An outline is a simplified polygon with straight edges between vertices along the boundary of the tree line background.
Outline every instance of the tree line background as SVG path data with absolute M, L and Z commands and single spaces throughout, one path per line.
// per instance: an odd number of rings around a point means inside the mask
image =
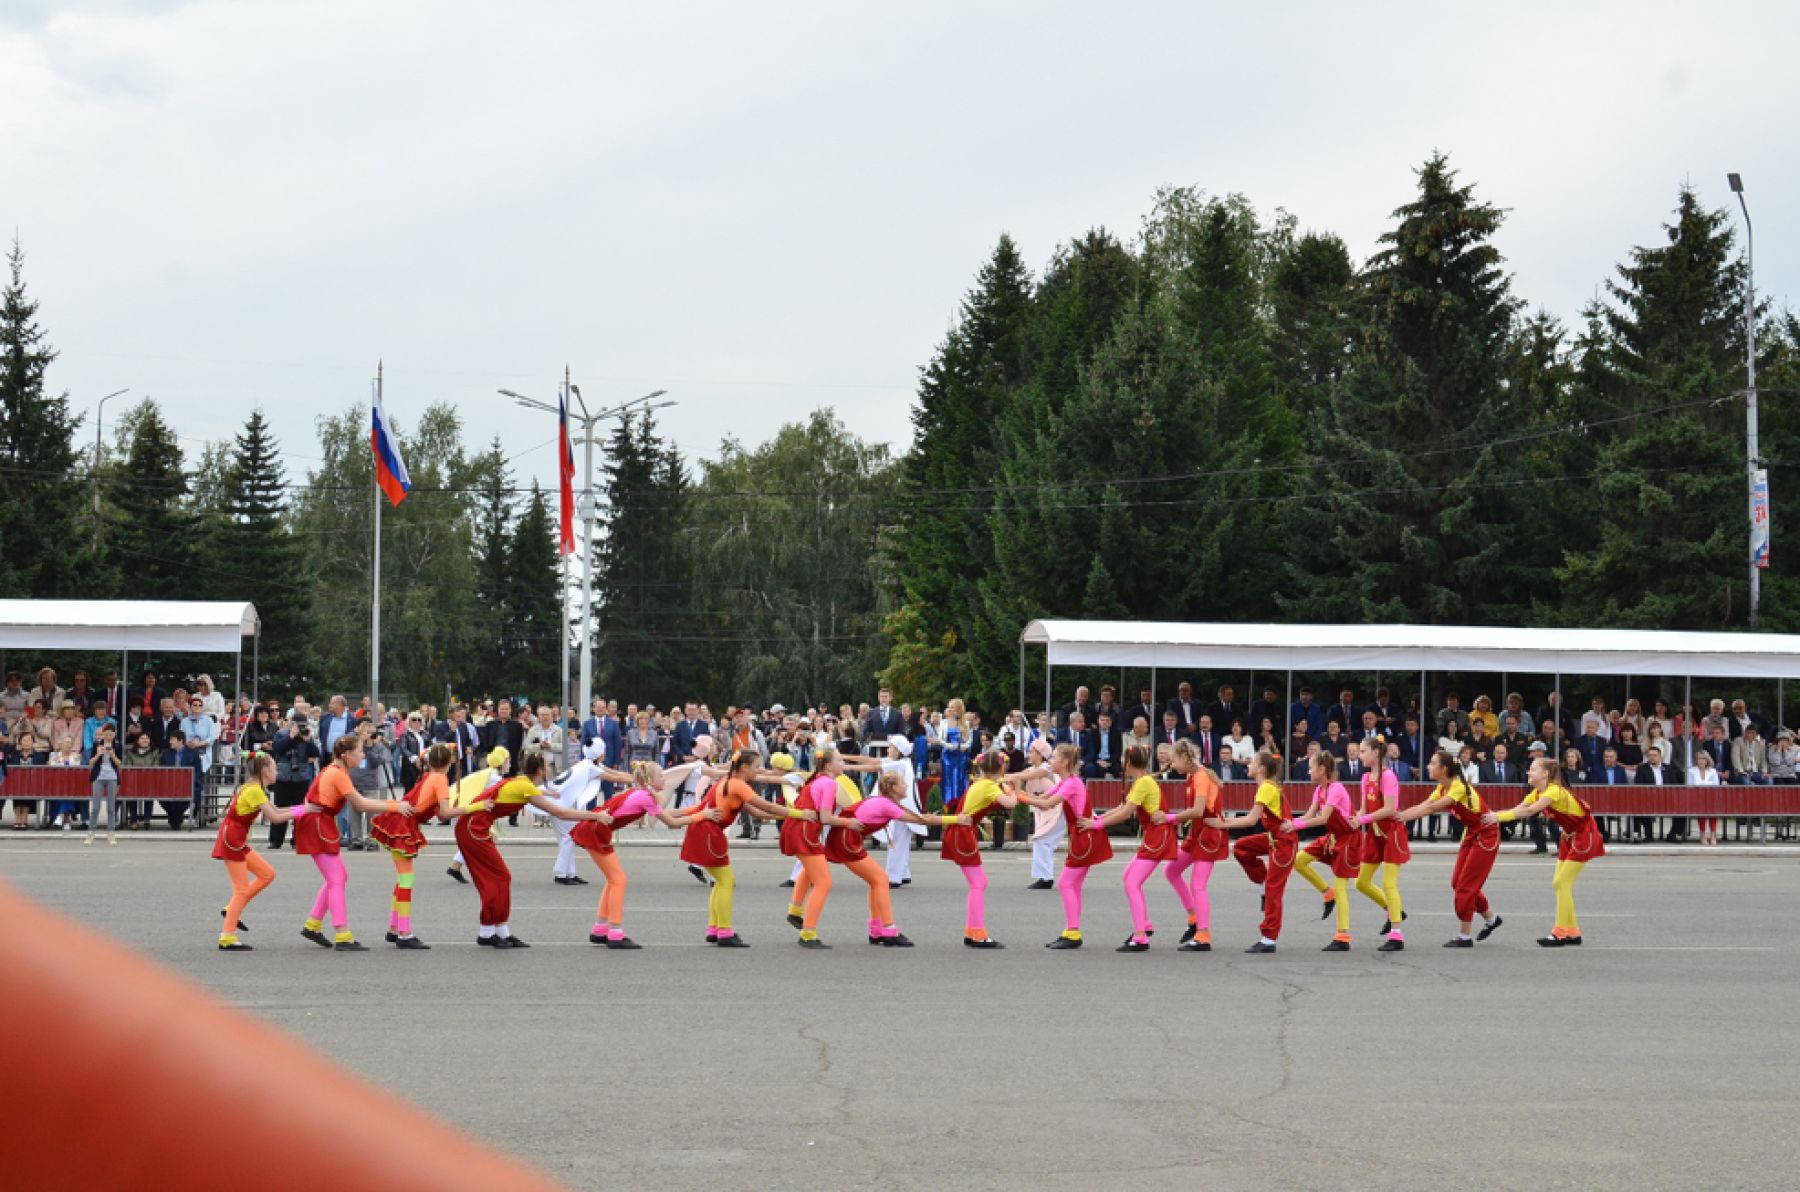
M 1571 325 L 1517 297 L 1498 244 L 1505 214 L 1432 156 L 1369 261 L 1282 211 L 1263 218 L 1247 198 L 1165 189 L 1131 241 L 1097 229 L 1064 243 L 1035 275 L 1009 237 L 1000 237 L 919 379 L 912 445 L 897 458 L 821 409 L 752 447 L 727 438 L 708 459 L 684 460 L 647 414 L 616 425 L 604 453 L 596 665 L 601 690 L 635 702 L 857 702 L 883 680 L 902 698 L 1003 710 L 1015 697 L 1018 631 L 1031 618 L 1454 623 L 1712 629 L 1747 627 L 1743 271 L 1731 220 L 1685 187 Z M 97 459 L 77 441 L 83 422 L 44 382 L 55 354 L 25 285 L 23 252 L 14 244 L 0 337 L 0 592 L 37 597 L 252 600 L 263 616 L 263 690 L 361 692 L 367 677 L 372 468 L 364 403 L 319 417 L 313 465 L 291 468 L 258 410 L 228 437 L 185 447 L 150 400 L 126 410 Z M 383 515 L 383 689 L 399 699 L 555 692 L 561 617 L 555 493 L 521 481 L 496 439 L 477 451 L 457 409 L 438 403 L 398 429 L 414 492 Z M 1800 395 L 1800 320 L 1764 301 L 1757 345 L 1763 440 L 1778 528 L 1800 456 L 1791 420 Z M 1800 593 L 1778 540 L 1757 628 L 1786 631 L 1800 623 Z M 215 659 L 155 659 L 171 669 L 218 667 Z

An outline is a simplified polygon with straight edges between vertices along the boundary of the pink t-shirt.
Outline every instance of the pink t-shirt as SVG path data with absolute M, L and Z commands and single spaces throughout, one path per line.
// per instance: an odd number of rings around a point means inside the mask
M 860 823 L 873 830 L 882 829 L 892 822 L 901 818 L 904 813 L 902 808 L 890 798 L 877 795 L 866 798 L 860 802 L 850 811 L 850 815 Z
M 836 779 L 828 775 L 816 774 L 806 782 L 795 801 L 796 805 L 802 808 L 818 812 L 835 811 L 839 789 Z
M 629 792 L 616 810 L 611 813 L 615 820 L 633 814 L 654 815 L 660 808 L 660 804 L 655 794 L 645 789 L 640 788 Z
M 1079 819 L 1088 813 L 1088 794 L 1084 782 L 1078 776 L 1070 775 L 1059 782 L 1048 792 L 1049 796 L 1061 797 Z
M 1379 791 L 1385 807 L 1397 807 L 1400 793 L 1400 783 L 1393 769 L 1384 768 L 1381 773 L 1379 783 Z M 1366 801 L 1376 784 L 1375 775 L 1371 772 L 1364 772 L 1361 783 L 1363 797 Z
M 1315 789 L 1314 799 L 1323 803 L 1326 807 L 1337 809 L 1344 819 L 1350 820 L 1353 816 L 1352 800 L 1347 790 L 1341 782 L 1333 781 L 1328 787 Z

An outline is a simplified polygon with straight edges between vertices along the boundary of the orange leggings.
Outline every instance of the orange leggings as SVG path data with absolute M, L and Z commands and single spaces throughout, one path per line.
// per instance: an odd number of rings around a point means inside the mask
M 803 870 L 796 882 L 792 902 L 793 906 L 803 907 L 803 931 L 816 932 L 818 922 L 832 885 L 828 863 L 822 854 L 797 856 L 797 860 Z
M 603 853 L 589 849 L 588 854 L 600 870 L 605 880 L 598 902 L 596 925 L 596 930 L 609 926 L 621 928 L 624 898 L 628 880 L 615 852 Z
M 240 917 L 249 903 L 273 882 L 275 875 L 273 868 L 253 849 L 248 849 L 242 862 L 226 860 L 225 864 L 233 887 L 233 895 L 227 907 L 222 934 L 232 936 L 236 935 Z
M 891 904 L 888 875 L 884 869 L 867 855 L 845 865 L 846 869 L 867 883 L 869 887 L 868 898 L 871 935 L 890 934 L 896 929 Z

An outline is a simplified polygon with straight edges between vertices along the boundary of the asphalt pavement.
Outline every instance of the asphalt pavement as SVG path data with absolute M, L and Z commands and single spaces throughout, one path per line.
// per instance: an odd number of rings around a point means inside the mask
M 626 846 L 627 928 L 645 949 L 616 953 L 586 943 L 599 886 L 555 886 L 542 836 L 526 830 L 506 846 L 515 874 L 513 928 L 534 947 L 505 953 L 475 946 L 476 892 L 443 876 L 448 844 L 420 861 L 414 925 L 433 950 L 404 954 L 380 943 L 393 872 L 384 854 L 349 856 L 351 925 L 376 950 L 347 956 L 317 949 L 296 934 L 318 880 L 307 859 L 276 854 L 278 881 L 248 912 L 254 953 L 222 955 L 213 947 L 227 880 L 202 840 L 124 838 L 113 848 L 62 835 L 0 840 L 0 875 L 40 901 L 99 927 L 427 1109 L 476 1118 L 478 1133 L 577 1188 L 1037 1189 L 1378 1187 L 1383 1188 L 1793 1188 L 1799 1103 L 1796 917 L 1800 857 L 1781 852 L 1614 853 L 1589 866 L 1576 890 L 1586 942 L 1581 949 L 1539 949 L 1553 912 L 1550 859 L 1508 851 L 1487 887 L 1505 927 L 1475 950 L 1443 950 L 1451 931 L 1448 852 L 1422 854 L 1403 870 L 1408 950 L 1376 954 L 1378 914 L 1354 893 L 1353 952 L 1327 955 L 1317 896 L 1296 877 L 1277 955 L 1243 955 L 1256 936 L 1257 893 L 1230 864 L 1212 878 L 1214 952 L 1178 955 L 1179 907 L 1160 875 L 1149 888 L 1157 935 L 1148 954 L 1115 954 L 1130 927 L 1116 860 L 1087 882 L 1086 948 L 1046 952 L 1063 922 L 1057 893 L 1029 891 L 1026 854 L 989 856 L 988 927 L 1008 947 L 985 953 L 960 947 L 965 886 L 957 869 L 929 853 L 914 857 L 915 883 L 893 896 L 913 950 L 868 947 L 862 883 L 840 869 L 820 930 L 831 951 L 800 951 L 784 918 L 786 861 L 767 848 L 738 850 L 737 926 L 753 947 L 726 953 L 702 943 L 707 893 L 665 848 Z

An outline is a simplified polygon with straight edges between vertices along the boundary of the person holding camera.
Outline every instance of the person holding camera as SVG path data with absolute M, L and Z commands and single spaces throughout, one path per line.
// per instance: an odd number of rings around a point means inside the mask
M 276 735 L 270 746 L 270 751 L 276 761 L 277 770 L 273 801 L 277 807 L 286 808 L 302 803 L 316 771 L 322 753 L 312 733 L 312 725 L 297 707 L 290 715 L 288 727 Z M 286 840 L 288 828 L 287 822 L 277 822 L 270 826 L 269 847 L 271 851 L 279 850 Z

